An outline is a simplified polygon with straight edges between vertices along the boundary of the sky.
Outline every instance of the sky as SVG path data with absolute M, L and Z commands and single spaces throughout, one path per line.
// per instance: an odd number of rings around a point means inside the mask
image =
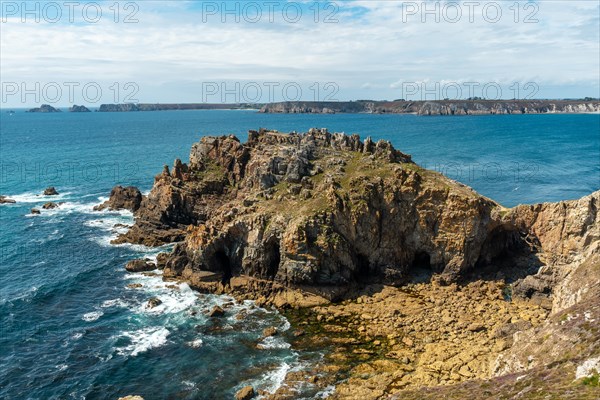
M 0 57 L 1 107 L 29 107 L 45 103 L 62 107 L 80 103 L 94 108 L 103 103 L 269 102 L 286 100 L 327 101 L 367 99 L 382 100 L 428 100 L 479 97 L 492 99 L 561 98 L 600 97 L 600 0 L 482 1 L 209 1 L 2 1 L 0 5 Z

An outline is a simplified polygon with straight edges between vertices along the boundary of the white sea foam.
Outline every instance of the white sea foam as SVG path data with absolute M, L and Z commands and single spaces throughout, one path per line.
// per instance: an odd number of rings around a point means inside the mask
M 136 356 L 153 348 L 158 348 L 165 344 L 170 333 L 168 329 L 164 327 L 151 327 L 129 332 L 122 333 L 122 336 L 129 338 L 131 343 L 124 347 L 117 349 L 117 354 L 124 355 Z
M 334 394 L 335 390 L 335 385 L 332 385 L 328 386 L 319 392 L 315 395 L 315 399 L 324 399 L 328 398 Z
M 188 346 L 192 347 L 193 348 L 200 348 L 203 344 L 203 343 L 202 339 L 195 339 L 195 340 L 187 342 Z
M 282 385 L 288 372 L 289 372 L 291 368 L 290 365 L 284 362 L 275 370 L 271 371 L 265 375 L 261 382 L 266 383 L 264 390 L 273 393 Z
M 101 311 L 93 311 L 95 312 L 91 312 L 84 314 L 81 319 L 87 322 L 91 322 L 96 320 L 100 318 L 100 317 L 105 314 Z
M 263 349 L 287 349 L 291 347 L 291 344 L 287 343 L 282 337 L 278 336 L 270 336 L 272 337 L 267 337 L 262 340 L 257 346 L 258 348 Z
M 57 369 L 60 371 L 66 370 L 68 367 L 68 365 L 64 364 L 59 364 L 61 365 L 57 365 L 56 368 Z
M 156 277 L 147 277 L 151 279 L 154 278 L 154 282 L 149 285 L 143 287 L 147 288 L 148 292 L 158 298 L 163 303 L 153 308 L 148 308 L 145 304 L 140 307 L 139 311 L 154 314 L 175 314 L 185 310 L 193 306 L 197 302 L 197 297 L 187 283 L 174 284 L 176 283 L 163 282 L 160 278 L 160 274 Z M 167 288 L 166 285 L 172 285 L 178 288 L 178 289 Z
M 19 203 L 43 203 L 52 201 L 53 202 L 58 202 L 68 198 L 73 193 L 69 192 L 61 193 L 55 196 L 46 196 L 42 195 L 42 191 L 38 192 L 40 193 L 29 192 L 13 195 L 8 195 L 7 197 L 12 199 Z
M 128 304 L 124 301 L 121 299 L 110 299 L 112 300 L 107 300 L 102 303 L 101 306 L 103 308 L 108 308 L 116 306 L 119 307 L 128 307 Z
M 83 338 L 83 333 L 81 332 L 76 332 L 78 333 L 74 333 L 71 337 L 73 340 L 77 340 L 81 338 L 82 336 Z

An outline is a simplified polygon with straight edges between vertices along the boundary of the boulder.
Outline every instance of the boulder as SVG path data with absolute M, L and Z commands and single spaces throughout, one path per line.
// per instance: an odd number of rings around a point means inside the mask
M 43 193 L 44 196 L 54 196 L 59 194 L 55 188 L 53 187 L 49 187 L 45 189 Z
M 238 400 L 249 400 L 255 397 L 255 392 L 252 386 L 246 386 L 241 389 L 235 394 L 235 399 Z
M 146 259 L 136 259 L 131 261 L 130 261 L 126 264 L 125 269 L 130 272 L 143 272 L 152 271 L 156 269 L 156 264 L 153 263 Z
M 120 210 L 125 209 L 133 212 L 137 211 L 140 207 L 143 197 L 138 188 L 131 186 L 126 187 L 116 186 L 112 190 L 109 199 L 100 205 L 94 207 L 94 211 L 101 211 L 105 209 L 114 210 Z
M 42 207 L 44 209 L 54 209 L 59 207 L 62 203 L 46 202 Z
M 41 214 L 40 210 L 33 208 L 30 211 L 30 213 L 33 215 L 37 215 Z

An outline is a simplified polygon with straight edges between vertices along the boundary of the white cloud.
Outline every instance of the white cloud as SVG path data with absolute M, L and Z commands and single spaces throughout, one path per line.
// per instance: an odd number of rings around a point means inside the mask
M 200 6 L 193 2 L 145 2 L 140 2 L 135 24 L 113 23 L 110 13 L 98 23 L 21 23 L 13 18 L 0 25 L 1 75 L 2 82 L 82 82 L 97 81 L 109 86 L 111 82 L 135 82 L 140 86 L 139 100 L 151 102 L 201 101 L 197 93 L 203 81 L 257 81 L 302 82 L 308 87 L 311 82 L 336 82 L 340 88 L 338 99 L 374 96 L 378 98 L 397 98 L 403 82 L 498 82 L 502 84 L 537 82 L 543 97 L 598 96 L 600 62 L 598 3 L 585 1 L 540 1 L 535 16 L 539 23 L 513 22 L 515 15 L 508 8 L 514 2 L 502 2 L 502 17 L 498 23 L 487 22 L 481 13 L 474 13 L 474 23 L 469 22 L 465 7 L 460 22 L 434 21 L 435 16 L 428 13 L 426 23 L 421 21 L 422 2 L 413 3 L 421 9 L 415 14 L 407 15 L 408 4 L 396 1 L 336 2 L 341 7 L 335 16 L 340 23 L 316 23 L 308 10 L 297 24 L 288 23 L 277 12 L 273 23 L 268 23 L 265 13 L 260 23 L 235 22 L 221 23 L 219 15 L 203 18 Z M 520 9 L 520 21 L 533 10 Z M 16 105 L 13 99 L 4 104 Z M 101 3 L 107 7 L 114 2 Z

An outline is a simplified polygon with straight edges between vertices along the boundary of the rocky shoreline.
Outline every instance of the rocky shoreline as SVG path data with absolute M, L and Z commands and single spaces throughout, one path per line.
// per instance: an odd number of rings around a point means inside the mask
M 294 387 L 303 383 L 325 388 L 335 385 L 331 399 L 420 398 L 464 398 L 465 392 L 476 398 L 506 397 L 541 398 L 548 394 L 574 394 L 578 399 L 597 398 L 598 388 L 575 373 L 599 357 L 600 283 L 600 191 L 575 201 L 507 208 L 442 175 L 419 167 L 411 158 L 385 141 L 375 142 L 320 129 L 288 134 L 263 129 L 250 132 L 246 144 L 232 136 L 206 137 L 192 147 L 189 163 L 178 161 L 155 177 L 153 190 L 145 197 L 134 188 L 116 187 L 103 207 L 134 210 L 135 225 L 114 243 L 136 243 L 154 246 L 177 242 L 171 254 L 160 253 L 155 267 L 162 269 L 165 279 L 183 280 L 199 291 L 231 295 L 240 300 L 252 299 L 262 306 L 273 306 L 285 312 L 298 334 L 292 342 L 296 348 L 320 347 L 329 349 L 324 361 L 315 370 L 290 373 L 277 393 L 263 394 L 266 399 L 294 399 Z M 598 377 L 592 367 L 584 376 Z

